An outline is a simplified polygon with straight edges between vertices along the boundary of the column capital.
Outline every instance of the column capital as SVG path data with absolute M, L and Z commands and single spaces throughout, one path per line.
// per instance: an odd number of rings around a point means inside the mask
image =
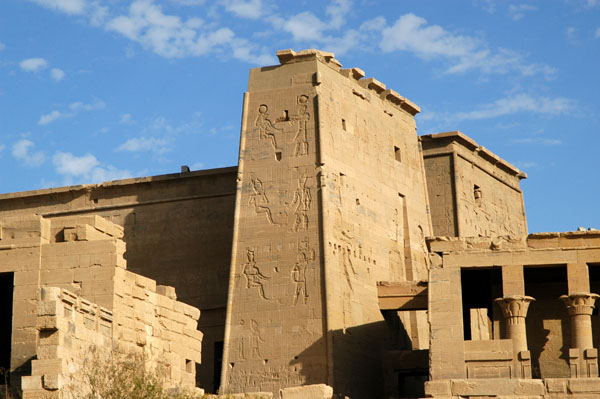
M 600 297 L 600 295 L 593 293 L 576 292 L 569 295 L 562 295 L 560 298 L 565 304 L 567 308 L 569 315 L 573 316 L 576 315 L 591 315 L 593 310 L 596 299 Z
M 504 297 L 495 299 L 495 300 L 500 306 L 503 312 L 505 318 L 510 322 L 516 318 L 520 318 L 524 319 L 526 317 L 529 304 L 535 300 L 533 297 L 521 295 L 512 295 Z

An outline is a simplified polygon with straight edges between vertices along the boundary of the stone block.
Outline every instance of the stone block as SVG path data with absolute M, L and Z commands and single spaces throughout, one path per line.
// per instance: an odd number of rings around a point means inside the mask
M 565 379 L 545 379 L 547 393 L 566 393 L 567 385 L 567 380 Z
M 333 396 L 333 388 L 327 385 L 323 384 L 316 384 L 314 385 L 308 385 L 296 387 L 284 388 L 280 390 L 280 399 L 331 399 Z
M 175 288 L 171 286 L 161 285 L 157 285 L 156 288 L 156 293 L 162 295 L 163 295 L 171 299 L 176 300 L 177 298 L 176 292 Z
M 573 394 L 580 393 L 597 393 L 600 397 L 600 378 L 572 378 L 568 380 L 568 392 Z
M 24 391 L 30 391 L 41 390 L 42 388 L 42 377 L 38 375 L 34 376 L 23 376 L 21 379 L 21 389 Z
M 48 390 L 56 390 L 60 389 L 63 385 L 62 378 L 62 376 L 57 374 L 45 374 L 42 379 L 43 385 L 44 388 Z
M 451 396 L 451 387 L 450 380 L 434 380 L 425 382 L 425 393 L 426 397 Z
M 521 380 L 517 380 L 515 387 L 514 395 L 527 395 L 531 396 L 540 395 L 544 395 L 545 391 L 544 382 L 540 380 L 531 380 L 525 379 Z

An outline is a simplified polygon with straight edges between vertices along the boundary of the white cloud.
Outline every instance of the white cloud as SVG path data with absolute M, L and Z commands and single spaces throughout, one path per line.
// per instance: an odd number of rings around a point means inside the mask
M 133 138 L 126 141 L 117 147 L 116 151 L 138 152 L 145 151 L 151 151 L 159 153 L 167 152 L 167 140 L 163 139 L 159 139 L 150 137 L 140 137 L 138 138 Z
M 537 97 L 522 93 L 517 93 L 499 99 L 491 103 L 480 105 L 471 111 L 465 112 L 449 112 L 442 113 L 430 112 L 426 112 L 418 118 L 422 121 L 432 122 L 445 125 L 455 123 L 466 120 L 480 120 L 491 119 L 524 112 L 551 116 L 569 114 L 577 109 L 577 101 L 562 97 Z M 515 125 L 507 125 L 512 129 Z M 436 129 L 444 128 L 443 126 L 436 127 Z M 500 129 L 503 126 L 496 126 Z
M 38 122 L 39 125 L 46 125 L 62 117 L 63 115 L 62 113 L 56 110 L 54 110 L 47 114 L 43 114 Z
M 65 72 L 58 68 L 53 68 L 50 72 L 50 74 L 51 78 L 58 82 L 62 80 L 65 76 Z
M 12 152 L 13 157 L 19 161 L 23 161 L 26 166 L 31 167 L 35 167 L 39 166 L 45 162 L 45 154 L 41 151 L 35 152 L 30 150 L 36 145 L 31 141 L 26 139 L 24 139 L 17 142 L 13 145 Z
M 449 63 L 446 73 L 463 73 L 471 70 L 478 69 L 485 73 L 496 73 L 505 74 L 515 71 L 527 76 L 542 73 L 549 79 L 556 73 L 555 69 L 545 65 L 527 63 L 519 53 L 508 49 L 500 48 L 493 52 L 483 40 L 473 37 L 454 34 L 437 25 L 428 25 L 425 19 L 410 13 L 402 16 L 390 27 L 385 27 L 382 31 L 381 49 L 385 52 L 404 51 L 411 52 L 421 59 L 428 60 L 443 59 Z
M 346 16 L 350 9 L 350 2 L 347 0 L 335 0 L 327 7 L 326 12 L 330 19 L 328 21 L 324 21 L 319 18 L 313 13 L 309 11 L 304 11 L 284 20 L 280 25 L 283 30 L 291 33 L 294 41 L 310 41 L 321 42 L 334 39 L 325 36 L 324 32 L 330 30 L 339 30 L 345 23 Z
M 205 0 L 169 0 L 172 2 L 180 5 L 187 6 L 197 6 L 201 5 L 205 3 Z
M 534 11 L 538 10 L 538 8 L 534 6 L 526 4 L 510 4 L 508 8 L 508 12 L 510 17 L 514 20 L 517 21 L 521 19 L 525 16 L 525 12 Z
M 535 138 L 525 138 L 513 139 L 512 142 L 518 144 L 539 144 L 547 146 L 552 146 L 561 145 L 563 141 L 556 139 L 552 139 L 537 137 L 533 137 Z
M 36 72 L 43 69 L 47 68 L 48 64 L 46 60 L 42 58 L 28 58 L 30 59 L 25 59 L 20 62 L 19 65 L 23 70 L 30 72 Z
M 227 11 L 232 13 L 238 17 L 250 19 L 257 19 L 261 17 L 264 13 L 262 0 L 224 0 L 224 6 Z
M 106 23 L 106 29 L 116 32 L 165 58 L 179 58 L 189 56 L 202 56 L 214 51 L 221 51 L 225 48 L 231 48 L 233 57 L 244 61 L 253 62 L 267 60 L 274 61 L 273 56 L 251 54 L 257 51 L 256 45 L 244 39 L 237 38 L 232 30 L 228 28 L 216 28 L 201 30 L 204 26 L 203 22 L 198 18 L 190 18 L 184 21 L 178 16 L 164 14 L 160 6 L 154 4 L 153 0 L 137 0 L 131 4 L 128 15 L 117 16 Z
M 75 156 L 71 153 L 63 152 L 56 152 L 53 158 L 53 163 L 56 169 L 59 174 L 74 176 L 86 175 L 90 173 L 93 169 L 99 165 L 99 162 L 94 155 L 88 154 L 79 157 Z
M 4 50 L 6 47 L 6 45 L 4 43 L 0 42 L 0 51 Z
M 75 102 L 70 104 L 67 111 L 63 112 L 56 110 L 54 110 L 47 114 L 43 114 L 40 118 L 38 125 L 46 125 L 57 120 L 61 118 L 68 118 L 76 116 L 79 113 L 83 111 L 90 111 L 97 110 L 105 108 L 105 103 L 101 100 L 96 100 L 94 103 L 88 104 L 81 102 Z
M 75 112 L 96 110 L 105 108 L 105 103 L 101 100 L 96 100 L 95 102 L 91 104 L 87 104 L 82 102 L 76 102 L 72 103 L 69 105 L 69 109 Z
M 350 10 L 351 6 L 351 2 L 348 0 L 333 0 L 331 5 L 327 6 L 326 12 L 330 19 L 329 24 L 332 28 L 337 29 L 341 28 L 345 24 L 345 20 L 346 16 Z
M 517 94 L 499 99 L 492 103 L 483 105 L 476 110 L 468 112 L 462 112 L 458 113 L 454 116 L 454 120 L 477 120 L 493 118 L 501 116 L 523 112 L 551 115 L 558 115 L 565 114 L 572 111 L 576 108 L 576 103 L 574 100 L 562 97 L 534 97 L 527 94 Z
M 595 36 L 596 38 L 600 38 L 600 28 L 597 28 L 595 32 Z
M 119 123 L 122 124 L 129 124 L 133 123 L 131 114 L 127 113 L 123 114 L 120 117 Z
M 132 176 L 128 170 L 120 170 L 110 165 L 102 165 L 98 159 L 92 154 L 88 154 L 81 156 L 76 156 L 71 153 L 58 151 L 53 155 L 53 163 L 57 172 L 65 177 L 65 184 L 83 183 L 98 183 L 103 181 L 127 178 Z
M 0 153 L 4 151 L 3 150 L 7 147 L 3 144 L 0 144 Z
M 301 41 L 320 40 L 322 36 L 322 31 L 327 30 L 327 25 L 311 12 L 306 11 L 289 18 L 283 25 L 284 30 L 292 34 L 294 41 Z
M 77 15 L 81 14 L 85 11 L 86 5 L 86 1 L 82 0 L 31 0 L 34 2 L 47 8 L 53 9 L 64 13 Z

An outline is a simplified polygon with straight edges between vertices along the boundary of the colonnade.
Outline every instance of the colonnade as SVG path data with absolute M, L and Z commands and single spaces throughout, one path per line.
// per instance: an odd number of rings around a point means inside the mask
M 585 275 L 581 273 L 582 265 L 572 265 L 573 270 L 579 270 L 579 274 L 569 272 L 569 294 L 560 297 L 568 312 L 570 320 L 571 342 L 569 353 L 569 362 L 572 377 L 598 377 L 597 349 L 593 346 L 592 322 L 591 318 L 596 300 L 600 295 L 589 292 L 589 278 L 587 274 L 587 265 L 583 268 Z M 526 319 L 529 306 L 535 299 L 529 296 L 524 295 L 524 289 L 523 270 L 522 266 L 507 266 L 505 271 L 503 266 L 503 289 L 504 297 L 495 300 L 500 306 L 506 322 L 506 338 L 513 340 L 513 349 L 516 355 L 529 357 L 528 351 L 526 327 Z M 571 292 L 573 287 L 580 287 L 587 288 L 586 292 Z M 508 277 L 508 282 L 504 282 L 504 277 Z

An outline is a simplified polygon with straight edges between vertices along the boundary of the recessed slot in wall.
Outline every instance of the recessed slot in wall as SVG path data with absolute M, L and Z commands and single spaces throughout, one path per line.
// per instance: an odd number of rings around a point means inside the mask
M 395 146 L 394 147 L 394 156 L 396 161 L 401 162 L 401 151 L 399 147 Z
M 474 199 L 476 200 L 480 200 L 482 197 L 482 193 L 481 189 L 478 185 L 474 185 L 473 191 Z
M 186 371 L 187 373 L 191 373 L 193 372 L 194 364 L 195 362 L 189 359 L 186 359 Z
M 345 132 L 347 130 L 346 126 L 346 122 L 345 119 L 340 120 L 342 121 L 342 127 Z

